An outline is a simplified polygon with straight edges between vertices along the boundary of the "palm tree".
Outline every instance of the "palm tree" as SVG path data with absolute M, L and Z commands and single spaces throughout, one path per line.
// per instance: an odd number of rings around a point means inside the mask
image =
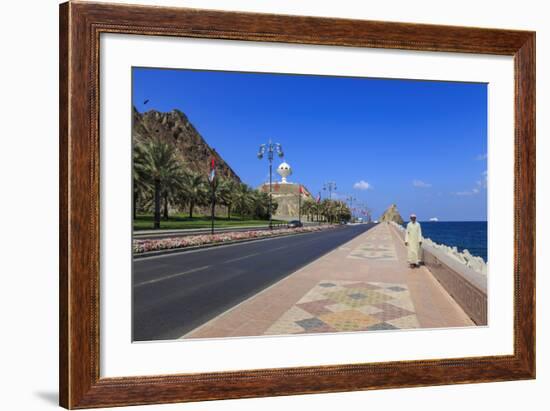
M 145 149 L 143 144 L 138 143 L 133 146 L 133 166 L 132 170 L 133 184 L 133 205 L 132 209 L 133 219 L 135 219 L 137 215 L 138 202 L 143 199 L 149 190 L 148 179 L 143 166 L 145 157 Z
M 238 213 L 242 220 L 244 215 L 248 215 L 250 214 L 253 203 L 252 191 L 249 186 L 241 182 L 236 188 L 236 189 L 233 193 L 233 202 Z
M 183 181 L 183 187 L 182 194 L 185 202 L 189 207 L 189 217 L 193 219 L 193 210 L 196 205 L 206 204 L 209 191 L 208 186 L 203 176 L 198 173 L 190 172 L 185 174 Z
M 344 202 L 340 201 L 336 201 L 335 204 L 334 211 L 335 209 L 335 216 L 338 221 L 349 221 L 351 218 L 351 213 L 348 207 Z
M 221 204 L 227 207 L 227 219 L 230 220 L 231 218 L 231 211 L 234 201 L 234 192 L 237 188 L 237 184 L 235 180 L 228 178 L 226 178 L 221 180 L 217 187 L 216 200 Z
M 168 212 L 169 208 L 169 204 L 177 201 L 178 194 L 182 189 L 183 183 L 185 176 L 185 172 L 181 169 L 166 178 L 162 185 L 161 194 L 163 205 L 163 219 L 167 221 L 169 217 Z
M 327 222 L 332 223 L 333 217 L 333 204 L 332 200 L 326 199 L 325 198 L 320 205 L 321 209 L 321 213 L 320 214 L 325 218 Z
M 324 199 L 322 203 L 317 205 L 320 207 L 320 213 L 329 223 L 333 223 L 339 221 L 349 221 L 351 218 L 351 212 L 347 205 L 343 202 L 338 200 Z
M 278 203 L 276 199 L 272 198 L 271 203 L 271 213 L 272 215 L 275 214 L 278 208 Z M 267 203 L 269 200 L 269 195 L 266 193 L 262 193 L 266 195 L 265 196 Z M 266 218 L 270 218 L 268 214 Z M 268 208 L 268 205 L 267 206 Z
M 174 146 L 162 141 L 159 139 L 152 139 L 138 148 L 134 163 L 135 175 L 142 176 L 144 182 L 152 187 L 154 202 L 154 229 L 160 228 L 160 213 L 161 197 L 163 186 L 168 184 L 180 171 L 182 166 L 176 155 L 176 151 Z
M 252 210 L 255 218 L 260 219 L 269 219 L 269 193 L 261 192 L 257 190 L 252 190 L 250 194 L 252 205 Z M 272 215 L 276 210 L 278 205 L 276 201 L 272 201 Z
M 311 207 L 312 219 L 318 222 L 320 222 L 321 204 L 316 201 L 314 201 Z
M 314 206 L 314 202 L 313 201 L 308 199 L 309 200 L 304 201 L 301 206 L 301 214 L 303 214 L 307 216 L 307 220 L 310 221 L 311 221 L 312 214 L 312 210 Z

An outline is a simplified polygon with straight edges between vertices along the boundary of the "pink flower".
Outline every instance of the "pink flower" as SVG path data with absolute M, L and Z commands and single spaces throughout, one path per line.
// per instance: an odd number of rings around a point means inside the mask
M 322 226 L 313 226 L 290 229 L 262 230 L 240 231 L 219 233 L 214 235 L 206 234 L 167 238 L 155 240 L 147 239 L 143 240 L 139 239 L 133 239 L 133 250 L 134 254 L 138 254 L 153 251 L 206 245 L 266 237 L 274 237 L 298 233 L 315 232 L 335 228 L 333 225 L 324 225 Z

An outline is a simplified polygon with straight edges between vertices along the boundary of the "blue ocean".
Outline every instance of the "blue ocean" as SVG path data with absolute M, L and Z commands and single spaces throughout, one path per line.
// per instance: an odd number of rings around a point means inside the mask
M 421 224 L 423 237 L 427 237 L 437 243 L 444 244 L 451 247 L 456 246 L 460 252 L 466 249 L 473 255 L 481 257 L 487 262 L 487 221 L 455 222 L 440 221 L 438 222 L 420 222 Z

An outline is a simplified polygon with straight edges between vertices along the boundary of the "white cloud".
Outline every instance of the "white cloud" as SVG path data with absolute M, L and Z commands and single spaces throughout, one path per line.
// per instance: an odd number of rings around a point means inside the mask
M 485 172 L 482 172 L 482 178 L 481 180 L 477 180 L 476 183 L 477 187 L 482 188 L 487 188 L 487 171 L 483 171 Z
M 413 186 L 419 188 L 428 188 L 432 186 L 432 184 L 419 180 L 413 180 Z
M 485 172 L 482 172 L 482 179 L 476 181 L 476 185 L 472 189 L 468 191 L 454 192 L 453 194 L 460 196 L 469 196 L 479 194 L 481 189 L 483 188 L 483 189 L 487 188 L 487 171 L 483 171 Z
M 487 153 L 483 153 L 485 154 L 480 154 L 475 157 L 475 159 L 479 161 L 484 160 L 488 159 L 487 158 Z
M 359 190 L 364 190 L 373 189 L 372 185 L 368 183 L 368 182 L 364 180 L 360 180 L 360 181 L 355 183 L 353 186 L 354 189 Z

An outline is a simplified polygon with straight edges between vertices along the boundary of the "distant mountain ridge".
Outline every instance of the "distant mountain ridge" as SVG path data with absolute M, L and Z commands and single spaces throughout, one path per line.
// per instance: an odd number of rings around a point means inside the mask
M 210 160 L 213 155 L 216 159 L 216 170 L 218 176 L 231 179 L 237 182 L 241 182 L 240 178 L 236 173 L 216 151 L 206 141 L 196 129 L 184 113 L 176 109 L 169 112 L 159 112 L 154 109 L 140 114 L 134 106 L 133 111 L 132 135 L 134 144 L 138 142 L 145 142 L 154 138 L 159 138 L 167 143 L 175 146 L 179 157 L 190 170 L 198 172 L 206 178 L 210 170 Z

